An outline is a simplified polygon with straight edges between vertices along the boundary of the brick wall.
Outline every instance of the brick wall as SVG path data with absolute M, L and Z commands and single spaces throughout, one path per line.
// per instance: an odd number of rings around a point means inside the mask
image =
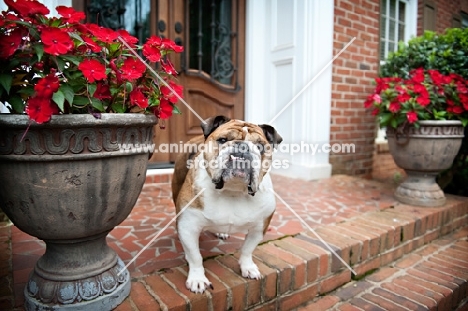
M 378 67 L 379 29 L 379 15 L 380 9 L 379 0 L 335 0 L 334 52 L 335 56 L 353 37 L 357 37 L 353 44 L 333 63 L 332 101 L 331 106 L 331 143 L 340 143 L 355 144 L 355 153 L 343 154 L 330 154 L 330 162 L 333 167 L 332 174 L 365 175 L 370 176 L 372 168 L 372 161 L 376 128 L 375 118 L 363 108 L 363 103 L 368 94 L 372 92 L 373 87 L 370 81 L 377 76 Z
M 419 35 L 423 34 L 423 23 L 424 19 L 423 15 L 425 5 L 429 5 L 435 7 L 436 19 L 436 32 L 444 32 L 445 29 L 453 27 L 453 21 L 454 15 L 459 14 L 462 10 L 468 13 L 468 0 L 418 0 L 418 26 L 417 31 Z

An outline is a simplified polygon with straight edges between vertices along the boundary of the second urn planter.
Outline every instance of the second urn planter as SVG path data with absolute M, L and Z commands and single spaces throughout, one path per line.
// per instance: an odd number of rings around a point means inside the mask
M 436 176 L 442 171 L 450 167 L 461 145 L 464 134 L 464 129 L 460 121 L 420 121 L 420 128 L 410 127 L 402 133 L 399 133 L 397 129 L 391 128 L 387 128 L 387 136 L 390 152 L 394 159 L 395 163 L 407 173 L 407 177 L 405 181 L 399 185 L 395 192 L 395 196 L 397 200 L 403 203 L 411 205 L 431 207 L 441 206 L 445 204 L 446 200 L 444 193 L 435 180 Z

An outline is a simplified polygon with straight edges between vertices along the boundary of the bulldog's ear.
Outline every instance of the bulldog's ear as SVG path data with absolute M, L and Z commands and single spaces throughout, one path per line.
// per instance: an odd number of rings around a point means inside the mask
M 201 125 L 205 139 L 220 126 L 225 123 L 229 122 L 231 119 L 227 117 L 220 115 L 219 116 L 211 117 L 205 120 L 205 122 L 202 122 Z
M 262 124 L 258 126 L 262 129 L 267 140 L 275 149 L 283 140 L 283 139 L 277 132 L 275 128 L 269 125 L 265 124 Z

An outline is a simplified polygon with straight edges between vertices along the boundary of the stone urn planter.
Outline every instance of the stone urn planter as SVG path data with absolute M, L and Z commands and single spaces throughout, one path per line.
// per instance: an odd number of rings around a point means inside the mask
M 444 205 L 446 201 L 444 193 L 436 182 L 435 178 L 442 171 L 451 167 L 453 161 L 461 145 L 464 134 L 464 129 L 460 121 L 420 121 L 420 128 L 410 127 L 403 133 L 399 133 L 395 128 L 387 128 L 387 137 L 390 151 L 397 165 L 407 173 L 407 177 L 405 181 L 399 185 L 395 192 L 396 199 L 402 203 L 419 206 L 435 207 Z
M 152 144 L 153 127 L 157 122 L 156 117 L 142 114 L 102 114 L 101 120 L 86 114 L 53 116 L 50 122 L 42 124 L 31 123 L 26 115 L 0 115 L 0 206 L 15 225 L 23 231 L 45 241 L 47 252 L 37 261 L 24 292 L 26 310 L 111 310 L 123 301 L 130 292 L 130 276 L 122 261 L 106 242 L 106 234 L 128 217 L 135 204 L 145 181 L 148 157 L 144 149 L 132 152 L 121 152 L 119 144 Z

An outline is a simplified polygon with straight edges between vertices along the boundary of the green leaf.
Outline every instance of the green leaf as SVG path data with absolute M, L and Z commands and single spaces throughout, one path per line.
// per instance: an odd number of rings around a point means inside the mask
M 60 91 L 64 94 L 65 98 L 66 99 L 68 103 L 72 104 L 73 102 L 74 96 L 75 94 L 72 88 L 68 85 L 61 85 L 59 88 Z
M 111 43 L 109 49 L 111 53 L 113 53 L 117 51 L 120 47 L 122 45 L 119 43 Z
M 385 126 L 386 125 L 387 125 L 393 116 L 391 113 L 382 113 L 380 117 L 380 123 Z
M 52 100 L 57 104 L 59 108 L 63 113 L 64 109 L 65 96 L 64 94 L 60 89 L 53 93 Z
M 181 114 L 181 112 L 177 106 L 173 104 L 172 103 L 173 111 L 172 110 L 173 114 Z
M 8 95 L 10 90 L 12 83 L 12 79 L 13 79 L 11 75 L 4 74 L 0 74 L 0 83 L 3 87 L 7 93 Z
M 89 104 L 90 102 L 88 98 L 83 96 L 75 96 L 73 100 L 73 104 L 74 106 L 83 107 Z
M 67 61 L 72 63 L 77 66 L 81 63 L 80 58 L 73 56 L 67 55 L 63 55 L 59 57 Z
M 105 111 L 102 101 L 96 98 L 91 98 L 91 103 L 94 108 L 101 112 L 104 112 Z
M 38 61 L 42 61 L 41 60 L 44 53 L 44 49 L 43 44 L 37 44 L 33 46 L 36 54 L 37 56 Z
M 125 108 L 122 103 L 123 102 L 114 102 L 113 104 L 112 102 L 111 108 L 114 112 L 119 113 L 123 113 L 125 112 Z
M 97 88 L 97 85 L 95 84 L 88 84 L 88 91 L 90 96 L 93 96 Z
M 16 95 L 14 95 L 8 98 L 8 102 L 12 107 L 15 113 L 23 113 L 24 111 L 25 104 L 23 100 L 20 96 Z
M 54 58 L 56 59 L 59 71 L 64 71 L 66 64 L 66 63 L 62 58 L 58 57 Z
M 69 32 L 70 37 L 72 37 L 72 38 L 77 40 L 81 42 L 85 42 L 84 41 L 77 33 L 73 32 Z
M 133 87 L 132 83 L 128 82 L 126 82 L 125 88 L 126 86 L 126 90 L 129 94 L 133 89 Z

